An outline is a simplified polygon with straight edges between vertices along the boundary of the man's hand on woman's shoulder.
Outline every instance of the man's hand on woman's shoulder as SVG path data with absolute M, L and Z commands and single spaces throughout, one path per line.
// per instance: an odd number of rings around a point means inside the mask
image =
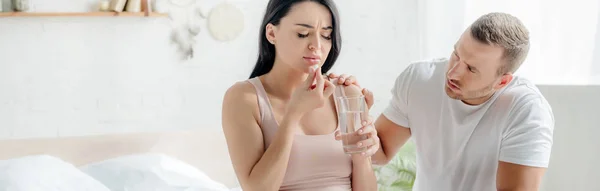
M 327 76 L 331 79 L 337 79 L 337 81 L 335 85 L 343 85 L 347 87 L 344 89 L 347 94 L 353 95 L 357 95 L 360 93 L 365 96 L 365 100 L 369 109 L 371 108 L 374 102 L 373 92 L 372 92 L 366 88 L 362 88 L 354 76 L 347 74 L 343 74 L 339 75 L 332 73 L 331 73 Z

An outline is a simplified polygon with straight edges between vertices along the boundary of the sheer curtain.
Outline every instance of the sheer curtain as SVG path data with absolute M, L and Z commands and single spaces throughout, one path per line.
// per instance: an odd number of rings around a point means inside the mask
M 595 84 L 600 84 L 600 3 L 596 0 L 422 0 L 417 3 L 417 19 L 418 41 L 416 45 L 419 51 L 414 56 L 418 58 L 446 57 L 450 54 L 453 45 L 466 27 L 482 15 L 491 12 L 505 12 L 520 18 L 529 29 L 532 45 L 528 58 L 517 74 L 528 78 L 538 84 L 584 85 Z

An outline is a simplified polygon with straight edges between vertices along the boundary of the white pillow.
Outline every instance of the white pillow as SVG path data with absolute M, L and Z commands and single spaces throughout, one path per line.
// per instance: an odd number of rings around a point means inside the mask
M 91 191 L 110 191 L 109 189 L 91 177 L 82 172 L 73 165 L 53 156 L 45 155 L 33 155 L 0 161 L 0 190 L 13 191 L 80 191 L 84 190 Z
M 226 191 L 230 190 L 226 186 L 211 179 L 208 176 L 192 166 L 184 162 L 162 154 L 155 154 L 149 153 L 147 154 L 139 154 L 119 157 L 80 167 L 81 170 L 101 182 L 113 191 L 151 191 L 155 190 L 166 191 Z

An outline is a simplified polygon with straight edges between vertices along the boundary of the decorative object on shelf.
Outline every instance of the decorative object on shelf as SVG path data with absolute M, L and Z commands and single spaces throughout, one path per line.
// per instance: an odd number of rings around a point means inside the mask
M 28 11 L 30 6 L 29 5 L 29 0 L 12 0 L 12 3 L 15 11 L 22 12 Z
M 98 5 L 99 11 L 105 12 L 110 11 L 110 1 L 106 0 L 103 0 L 99 2 L 99 7 Z
M 154 2 L 157 0 L 141 0 L 141 10 L 145 12 L 155 12 L 154 7 Z
M 117 12 L 122 12 L 124 10 L 127 0 L 111 0 L 110 4 L 110 8 L 109 10 Z
M 30 0 L 0 0 L 0 3 L 4 9 L 1 9 L 5 12 L 0 12 L 0 18 L 7 17 L 110 17 L 114 16 L 121 17 L 169 17 L 169 14 L 151 11 L 152 3 L 148 0 L 129 0 L 132 1 L 139 1 L 139 7 L 132 7 L 131 12 L 123 10 L 128 0 L 94 0 L 99 2 L 90 8 L 93 12 L 47 12 L 25 11 L 32 9 L 29 4 Z M 16 7 L 24 11 L 13 11 L 12 7 Z
M 2 8 L 3 7 L 1 11 L 0 12 L 13 12 L 12 0 L 0 0 L 0 4 L 2 4 Z
M 142 8 L 142 0 L 127 0 L 127 3 L 125 11 L 130 12 L 141 12 Z
M 218 5 L 212 9 L 208 16 L 208 28 L 213 38 L 220 41 L 230 41 L 234 39 L 243 31 L 244 25 L 244 16 L 240 9 L 229 3 L 224 2 Z
M 148 13 L 148 15 L 145 13 L 140 13 L 118 12 L 114 12 L 109 12 L 6 12 L 0 13 L 0 18 L 5 17 L 167 17 L 170 15 L 163 13 Z

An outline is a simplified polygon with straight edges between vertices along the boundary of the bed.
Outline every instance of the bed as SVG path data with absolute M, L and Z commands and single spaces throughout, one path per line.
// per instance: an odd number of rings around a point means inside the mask
M 220 128 L 210 129 L 163 132 L 139 133 L 126 133 L 71 137 L 0 140 L 0 186 L 0 190 L 7 189 L 12 185 L 12 191 L 20 191 L 25 189 L 15 189 L 19 184 L 40 185 L 63 181 L 83 182 L 88 181 L 112 186 L 105 186 L 111 190 L 137 190 L 142 190 L 144 184 L 153 190 L 211 190 L 219 191 L 240 190 L 231 164 L 223 134 Z M 59 190 L 70 191 L 68 182 L 61 185 L 63 189 L 43 189 L 46 190 Z M 45 171 L 68 174 L 58 176 L 48 175 L 44 176 L 39 174 L 49 174 Z M 103 182 L 102 178 L 107 179 L 113 178 L 112 182 Z M 28 189 L 42 189 L 42 186 L 26 188 Z M 69 173 L 73 174 L 73 178 L 68 180 Z M 163 181 L 162 185 L 151 185 Z M 26 184 L 18 181 L 31 181 Z M 93 190 L 86 187 L 77 188 Z M 162 189 L 158 189 L 160 186 L 167 186 Z M 27 175 L 28 170 L 34 172 Z M 7 174 L 12 168 L 12 174 Z

